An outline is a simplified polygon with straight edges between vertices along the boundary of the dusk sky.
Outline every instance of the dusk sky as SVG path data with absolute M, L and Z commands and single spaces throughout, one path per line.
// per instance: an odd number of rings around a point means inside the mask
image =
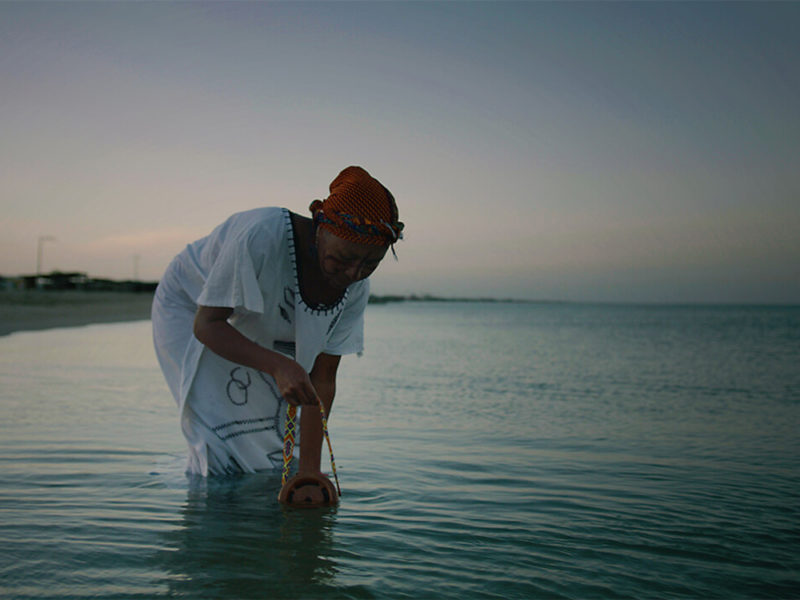
M 95 277 L 158 279 L 172 256 L 234 212 L 277 204 L 303 214 L 345 165 L 362 165 L 395 194 L 407 235 L 373 277 L 373 293 L 634 302 L 800 302 L 800 3 L 477 3 L 332 3 L 1 2 L 0 7 L 0 275 L 34 273 L 39 237 L 54 237 L 43 244 L 42 270 L 83 271 Z

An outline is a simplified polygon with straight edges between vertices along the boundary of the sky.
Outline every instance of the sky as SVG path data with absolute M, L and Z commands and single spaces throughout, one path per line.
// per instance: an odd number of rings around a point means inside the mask
M 158 279 L 172 257 L 235 212 L 259 206 L 283 206 L 305 215 L 312 199 L 326 197 L 329 183 L 347 165 L 361 165 L 395 194 L 406 235 L 372 278 L 372 293 L 608 302 L 800 303 L 800 3 L 361 2 L 180 2 L 0 2 L 0 274 L 34 274 L 40 245 L 42 270 L 81 271 L 95 277 Z

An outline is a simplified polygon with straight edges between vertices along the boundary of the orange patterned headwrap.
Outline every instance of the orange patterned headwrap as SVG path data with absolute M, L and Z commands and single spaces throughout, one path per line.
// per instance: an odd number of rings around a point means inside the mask
M 398 210 L 393 196 L 379 181 L 370 176 L 366 170 L 357 166 L 350 166 L 343 170 L 330 185 L 330 195 L 324 201 L 316 200 L 311 204 L 310 208 L 315 224 L 346 240 L 361 244 L 390 246 L 402 237 L 403 224 L 398 219 Z

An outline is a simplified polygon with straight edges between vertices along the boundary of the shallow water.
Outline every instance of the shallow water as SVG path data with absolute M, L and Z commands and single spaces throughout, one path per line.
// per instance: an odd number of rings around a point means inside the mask
M 637 598 L 737 598 L 798 597 L 800 587 L 800 308 L 413 303 L 368 307 L 367 353 L 343 360 L 337 399 L 330 425 L 344 497 L 338 509 L 293 512 L 276 504 L 279 475 L 264 474 L 208 481 L 183 475 L 183 446 L 172 401 L 153 358 L 148 322 L 11 334 L 0 339 L 0 597 L 5 598 Z

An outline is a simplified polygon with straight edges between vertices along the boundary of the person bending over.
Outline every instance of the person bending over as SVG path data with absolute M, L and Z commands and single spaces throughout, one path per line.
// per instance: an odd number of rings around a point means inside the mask
M 318 402 L 320 398 L 328 415 L 333 403 L 340 356 L 363 350 L 364 311 L 369 297 L 368 278 L 403 232 L 393 194 L 362 168 L 353 166 L 344 169 L 329 186 L 330 194 L 324 201 L 316 200 L 310 205 L 310 219 L 279 207 L 267 207 L 234 214 L 205 237 L 190 244 L 171 261 L 156 290 L 152 310 L 153 339 L 159 363 L 179 410 L 181 428 L 189 448 L 187 472 L 204 476 L 232 474 L 282 468 L 286 403 L 300 407 L 299 473 L 320 474 L 322 431 Z

